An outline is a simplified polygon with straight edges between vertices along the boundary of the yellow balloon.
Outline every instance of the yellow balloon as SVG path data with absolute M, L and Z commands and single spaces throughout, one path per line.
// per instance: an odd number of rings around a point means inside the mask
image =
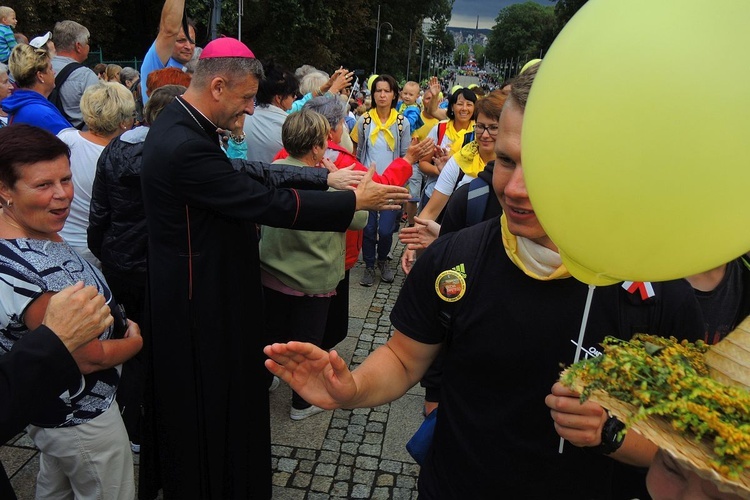
M 590 0 L 573 18 L 550 47 L 532 87 L 524 118 L 522 149 L 524 173 L 530 199 L 542 226 L 560 249 L 563 260 L 573 276 L 589 284 L 607 284 L 619 281 L 657 281 L 679 278 L 716 267 L 750 250 L 750 64 L 743 63 L 750 45 L 750 0 L 719 0 L 712 2 L 687 2 L 683 0 Z

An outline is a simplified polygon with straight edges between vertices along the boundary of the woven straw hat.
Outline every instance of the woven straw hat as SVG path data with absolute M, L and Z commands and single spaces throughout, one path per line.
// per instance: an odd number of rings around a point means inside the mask
M 589 399 L 599 404 L 634 430 L 674 457 L 681 465 L 692 470 L 702 478 L 713 482 L 721 492 L 736 494 L 744 498 L 750 498 L 750 470 L 744 470 L 736 480 L 722 476 L 709 465 L 714 454 L 712 444 L 706 441 L 697 442 L 692 436 L 682 434 L 675 430 L 667 420 L 653 415 L 643 418 L 633 419 L 639 409 L 600 390 L 591 391 Z M 748 317 L 732 332 L 720 342 L 710 347 L 704 356 L 711 378 L 724 384 L 750 390 L 750 317 Z M 584 386 L 578 379 L 573 385 L 573 389 L 580 393 L 584 391 Z

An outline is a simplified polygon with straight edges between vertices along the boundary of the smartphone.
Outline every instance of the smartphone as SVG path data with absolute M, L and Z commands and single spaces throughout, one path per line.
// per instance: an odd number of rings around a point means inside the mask
M 114 319 L 113 330 L 113 334 L 111 338 L 116 339 L 124 338 L 126 332 L 128 327 L 127 316 L 123 305 L 115 302 L 113 297 L 110 305 L 111 313 Z

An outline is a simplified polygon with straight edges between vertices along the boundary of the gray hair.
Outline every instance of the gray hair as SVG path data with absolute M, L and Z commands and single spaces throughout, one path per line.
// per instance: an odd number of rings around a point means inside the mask
M 329 76 L 325 73 L 319 70 L 310 72 L 303 76 L 300 82 L 300 91 L 303 95 L 315 92 L 329 80 Z
M 3 63 L 0 62 L 0 74 L 9 74 L 9 70 L 7 66 Z
M 66 20 L 55 23 L 52 38 L 58 51 L 70 51 L 75 49 L 75 43 L 85 44 L 89 40 L 90 34 L 89 30 L 84 26 L 72 20 Z
M 338 125 L 345 117 L 345 111 L 340 100 L 334 96 L 322 96 L 311 99 L 304 104 L 303 109 L 309 109 L 323 115 L 328 121 L 332 129 L 335 129 Z
M 138 71 L 131 67 L 122 67 L 120 74 L 120 80 L 122 84 L 129 80 L 134 81 L 140 78 L 140 75 Z
M 191 84 L 200 89 L 206 88 L 214 77 L 221 76 L 227 79 L 230 85 L 235 80 L 246 77 L 250 75 L 255 76 L 260 82 L 264 77 L 263 66 L 259 60 L 254 58 L 230 57 L 224 58 L 209 58 L 199 59 L 197 63 L 191 80 Z
M 305 64 L 296 69 L 294 73 L 297 80 L 301 80 L 305 75 L 313 71 L 318 71 L 316 70 L 318 69 L 311 65 Z

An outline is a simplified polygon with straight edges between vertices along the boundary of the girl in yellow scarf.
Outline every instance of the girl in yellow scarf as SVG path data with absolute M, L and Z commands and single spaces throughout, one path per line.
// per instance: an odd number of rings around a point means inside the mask
M 380 75 L 372 80 L 370 90 L 374 107 L 359 119 L 351 134 L 352 141 L 357 144 L 357 159 L 366 166 L 374 164 L 378 174 L 382 174 L 389 165 L 396 159 L 404 156 L 410 143 L 410 122 L 400 117 L 395 108 L 398 100 L 399 88 L 394 78 L 389 75 Z M 362 251 L 365 268 L 360 285 L 369 287 L 375 283 L 375 266 L 379 269 L 382 281 L 390 283 L 394 280 L 394 270 L 389 267 L 388 256 L 392 243 L 393 233 L 400 215 L 401 210 L 371 211 L 363 235 Z
M 448 122 L 440 123 L 427 135 L 437 143 L 436 155 L 428 155 L 420 160 L 419 169 L 427 176 L 421 202 L 421 210 L 425 207 L 433 192 L 438 177 L 447 160 L 460 151 L 464 145 L 466 134 L 471 134 L 474 130 L 475 105 L 478 99 L 472 90 L 460 88 L 449 97 L 447 110 Z
M 437 179 L 433 193 L 428 202 L 420 212 L 419 218 L 425 220 L 438 220 L 447 203 L 450 196 L 456 188 L 476 177 L 485 167 L 487 163 L 495 159 L 495 153 L 494 149 L 500 115 L 506 96 L 498 91 L 494 91 L 476 103 L 477 118 L 474 130 L 474 140 L 459 149 L 451 157 L 442 169 Z M 462 144 L 457 141 L 451 145 Z M 446 129 L 446 136 L 448 133 L 449 125 Z

